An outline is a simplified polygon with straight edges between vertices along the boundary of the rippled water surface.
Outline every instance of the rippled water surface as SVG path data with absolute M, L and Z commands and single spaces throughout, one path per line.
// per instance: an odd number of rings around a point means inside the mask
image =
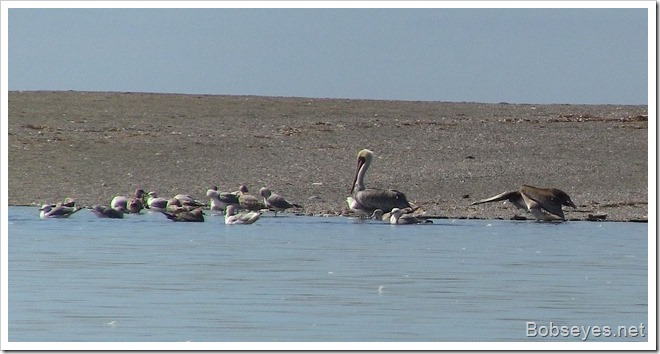
M 85 209 L 67 219 L 40 220 L 35 207 L 9 207 L 8 244 L 9 341 L 332 341 L 581 341 L 580 337 L 544 334 L 542 327 L 584 325 L 613 327 L 646 325 L 648 298 L 647 223 L 569 222 L 559 224 L 513 221 L 435 220 L 433 225 L 397 226 L 342 217 L 324 218 L 266 214 L 254 225 L 224 225 L 221 217 L 208 215 L 205 223 L 173 223 L 160 214 L 129 215 L 123 220 L 99 219 Z M 636 337 L 589 336 L 588 340 L 647 341 L 639 332 Z M 541 333 L 530 337 L 530 327 Z

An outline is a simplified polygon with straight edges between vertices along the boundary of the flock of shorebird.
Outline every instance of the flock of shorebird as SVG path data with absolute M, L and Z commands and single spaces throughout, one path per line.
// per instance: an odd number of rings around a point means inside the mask
M 204 208 L 219 214 L 224 214 L 226 224 L 251 224 L 258 221 L 264 210 L 270 210 L 275 213 L 294 208 L 302 208 L 300 205 L 288 202 L 285 198 L 264 187 L 259 190 L 260 198 L 250 194 L 246 186 L 242 185 L 236 192 L 218 192 L 217 187 L 210 188 L 206 193 L 209 203 L 203 203 L 187 195 L 180 194 L 168 199 L 159 197 L 155 191 L 147 193 L 139 188 L 133 196 L 115 196 L 109 206 L 97 205 L 88 208 L 100 218 L 123 218 L 125 214 L 139 213 L 144 209 L 163 213 L 169 220 L 183 222 L 204 222 Z M 432 223 L 431 220 L 417 217 L 413 214 L 418 208 L 409 203 L 404 193 L 393 189 L 365 188 L 364 178 L 375 154 L 366 148 L 358 152 L 356 172 L 351 186 L 350 195 L 346 199 L 349 209 L 360 216 L 385 221 L 395 225 Z M 566 220 L 561 206 L 576 207 L 567 194 L 559 189 L 534 187 L 529 185 L 524 185 L 518 190 L 506 192 L 474 202 L 470 205 L 507 200 L 518 208 L 530 213 L 536 219 L 542 221 Z M 40 209 L 40 218 L 66 218 L 82 209 L 71 197 L 56 204 L 45 204 Z
M 208 209 L 214 212 L 224 214 L 226 224 L 252 224 L 260 218 L 263 209 L 268 209 L 276 213 L 291 208 L 301 208 L 299 204 L 290 203 L 280 195 L 273 193 L 267 188 L 260 188 L 261 199 L 248 193 L 248 188 L 242 184 L 237 192 L 218 192 L 217 187 L 210 188 L 205 195 L 211 200 L 208 204 L 195 199 L 188 195 L 180 194 L 168 199 L 159 197 L 155 191 L 147 193 L 142 189 L 138 189 L 133 196 L 114 196 L 109 205 L 95 205 L 87 208 L 99 217 L 104 218 L 122 219 L 125 214 L 139 214 L 145 209 L 163 214 L 170 220 L 180 222 L 204 222 L 204 209 Z M 73 198 L 67 198 L 63 202 L 55 204 L 45 204 L 40 209 L 40 218 L 66 218 L 82 209 Z M 246 212 L 239 213 L 239 209 Z

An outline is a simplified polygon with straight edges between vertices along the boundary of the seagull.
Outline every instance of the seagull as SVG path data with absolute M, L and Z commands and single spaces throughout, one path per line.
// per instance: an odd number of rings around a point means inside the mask
M 361 209 L 361 206 L 353 197 L 349 196 L 347 197 L 346 198 L 346 202 L 350 211 L 357 213 L 361 215 L 366 215 L 365 211 Z M 382 209 L 376 209 L 381 211 L 382 213 Z
M 89 209 L 96 215 L 101 218 L 107 218 L 120 219 L 124 218 L 125 210 L 121 205 L 116 208 L 105 206 L 99 205 L 95 205 Z
M 143 189 L 137 189 L 135 192 L 133 197 L 121 196 L 116 196 L 111 200 L 110 207 L 114 209 L 121 207 L 128 213 L 139 213 L 144 206 L 145 198 L 147 195 Z
M 265 205 L 255 196 L 248 194 L 248 190 L 245 185 L 241 185 L 239 189 L 238 199 L 241 208 L 250 211 L 258 211 L 265 208 Z
M 228 205 L 232 204 L 238 206 L 240 205 L 238 195 L 234 193 L 222 192 L 218 192 L 217 187 L 213 187 L 207 191 L 206 195 L 210 200 L 210 210 L 215 211 L 224 212 Z
M 247 213 L 236 214 L 236 206 L 232 205 L 229 205 L 226 210 L 225 217 L 225 224 L 229 225 L 232 224 L 251 224 L 255 222 L 260 218 L 261 214 L 260 212 L 256 211 L 247 212 Z
M 158 196 L 157 192 L 153 191 L 150 191 L 146 199 L 146 207 L 151 210 L 154 211 L 162 211 L 166 210 L 167 206 L 168 200 L 164 198 Z
M 196 200 L 189 195 L 182 194 L 178 194 L 173 197 L 173 198 L 178 200 L 181 204 L 181 206 L 186 207 L 190 207 L 195 208 L 200 207 L 204 207 L 205 205 L 203 202 Z
M 129 213 L 131 213 L 136 214 L 141 212 L 141 211 L 144 207 L 142 200 L 143 199 L 133 198 L 129 198 L 127 209 Z
M 528 185 L 523 185 L 519 190 L 506 192 L 481 200 L 472 203 L 469 205 L 476 205 L 484 203 L 507 200 L 518 208 L 531 213 L 538 221 L 552 221 L 558 218 L 564 221 L 566 220 L 561 206 L 569 206 L 575 209 L 576 207 L 568 194 L 561 190 L 553 188 L 540 188 Z
M 350 193 L 353 200 L 352 202 L 347 201 L 351 210 L 359 210 L 364 214 L 371 215 L 375 209 L 380 209 L 385 212 L 389 212 L 394 208 L 410 208 L 411 206 L 403 192 L 397 190 L 389 189 L 384 189 L 366 188 L 364 184 L 364 178 L 369 167 L 374 157 L 374 153 L 370 150 L 364 149 L 358 152 L 357 161 L 357 169 L 353 181 Z
M 166 207 L 164 211 L 167 212 L 175 213 L 183 211 L 188 211 L 188 212 L 198 208 L 200 207 L 188 206 L 184 206 L 179 199 L 174 198 L 170 198 L 167 202 Z
M 73 206 L 56 205 L 48 204 L 44 204 L 40 209 L 40 218 L 44 219 L 47 218 L 67 218 L 73 214 L 81 209 L 81 207 Z
M 390 224 L 397 225 L 422 224 L 420 223 L 432 223 L 432 221 L 427 219 L 426 220 L 420 219 L 416 217 L 411 214 L 404 214 L 402 209 L 397 208 L 393 208 L 391 212 L 390 221 L 389 219 Z
M 372 219 L 376 220 L 380 220 L 389 222 L 393 212 L 385 213 L 380 209 L 376 209 L 370 217 Z M 420 208 L 418 207 L 414 207 L 416 208 L 407 208 L 401 209 L 402 215 L 409 214 L 410 214 Z
M 202 208 L 198 207 L 190 211 L 185 210 L 181 210 L 177 212 L 160 211 L 169 219 L 176 222 L 204 222 L 204 214 Z
M 284 211 L 290 208 L 303 208 L 297 204 L 293 204 L 289 203 L 286 199 L 279 195 L 271 192 L 267 187 L 262 187 L 259 192 L 264 199 L 264 203 L 267 208 L 274 211 L 276 216 L 278 211 Z
M 77 206 L 75 205 L 77 204 L 75 199 L 70 197 L 68 197 L 62 202 L 57 204 L 57 206 L 73 207 Z

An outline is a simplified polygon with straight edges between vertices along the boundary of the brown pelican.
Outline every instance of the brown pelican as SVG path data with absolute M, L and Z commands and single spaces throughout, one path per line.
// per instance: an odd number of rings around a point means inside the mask
M 94 205 L 91 209 L 92 212 L 99 217 L 104 218 L 108 218 L 119 219 L 124 218 L 125 210 L 121 205 L 116 208 L 106 206 L 98 205 Z
M 248 194 L 248 188 L 244 185 L 240 185 L 238 197 L 240 206 L 243 209 L 251 211 L 258 211 L 265 208 L 265 205 L 256 197 L 252 195 Z
M 236 214 L 236 205 L 228 205 L 226 210 L 225 219 L 225 224 L 251 224 L 257 221 L 260 217 L 262 213 L 253 211 L 246 213 Z
M 432 221 L 427 219 L 427 220 L 420 219 L 416 217 L 411 214 L 404 214 L 404 211 L 398 208 L 393 208 L 391 211 L 391 216 L 389 222 L 394 225 L 418 224 L 423 223 L 432 223 Z
M 44 219 L 47 218 L 67 218 L 82 208 L 75 206 L 56 205 L 48 204 L 44 204 L 40 209 L 40 218 Z
M 176 212 L 161 211 L 168 219 L 177 222 L 204 222 L 204 214 L 202 209 L 203 208 L 199 207 L 189 211 L 185 210 L 180 210 Z
M 368 215 L 372 214 L 374 210 L 379 209 L 389 213 L 393 208 L 410 208 L 411 206 L 403 193 L 397 190 L 389 189 L 382 189 L 366 188 L 364 185 L 364 177 L 373 159 L 374 153 L 367 149 L 363 149 L 358 153 L 357 160 L 357 168 L 355 176 L 353 180 L 351 191 L 352 202 L 347 199 L 349 206 L 352 210 L 359 210 Z
M 147 195 L 143 189 L 137 189 L 133 197 L 120 196 L 116 196 L 111 200 L 110 207 L 117 210 L 120 206 L 127 212 L 134 213 L 139 213 L 145 204 L 145 198 Z
M 559 219 L 566 220 L 562 209 L 562 205 L 576 208 L 568 194 L 558 189 L 552 188 L 540 188 L 527 185 L 523 185 L 519 190 L 506 192 L 481 200 L 472 203 L 471 205 L 476 205 L 484 203 L 507 200 L 513 204 L 518 208 L 531 213 L 537 220 L 546 221 L 556 220 L 558 216 Z
M 278 211 L 284 211 L 290 208 L 303 208 L 297 204 L 293 204 L 289 203 L 286 199 L 279 195 L 271 192 L 267 187 L 262 187 L 259 192 L 264 199 L 264 203 L 267 208 L 274 211 L 276 216 Z

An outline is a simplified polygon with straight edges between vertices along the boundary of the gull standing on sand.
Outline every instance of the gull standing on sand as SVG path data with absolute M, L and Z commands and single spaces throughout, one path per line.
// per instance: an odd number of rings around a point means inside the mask
M 282 212 L 290 208 L 302 208 L 300 205 L 296 204 L 289 203 L 286 199 L 279 195 L 271 192 L 267 187 L 262 187 L 259 192 L 264 199 L 264 203 L 267 208 L 274 211 L 276 217 L 278 211 Z
M 370 215 L 377 209 L 381 209 L 384 212 L 389 212 L 394 208 L 410 208 L 411 206 L 407 200 L 406 196 L 400 191 L 391 189 L 384 189 L 366 188 L 364 184 L 364 178 L 374 156 L 373 152 L 367 149 L 363 149 L 358 153 L 357 160 L 357 169 L 353 181 L 350 194 L 352 195 L 346 199 L 350 209 L 354 211 L 358 211 L 365 214 Z
M 99 205 L 95 205 L 92 207 L 90 207 L 91 211 L 96 215 L 101 218 L 105 218 L 120 219 L 124 218 L 125 210 L 121 205 L 116 208 L 105 206 Z
M 481 200 L 471 203 L 470 206 L 491 202 L 506 200 L 513 204 L 518 208 L 531 213 L 538 221 L 553 221 L 559 218 L 563 221 L 566 220 L 561 206 L 569 206 L 575 209 L 576 207 L 568 194 L 561 190 L 553 188 L 540 188 L 527 185 L 523 185 L 519 190 L 506 192 Z
M 397 208 L 393 208 L 391 212 L 390 221 L 389 219 L 390 224 L 397 225 L 406 225 L 415 224 L 428 223 L 432 223 L 432 221 L 427 219 L 426 220 L 417 218 L 411 214 L 404 214 L 403 210 Z
M 251 224 L 257 221 L 260 217 L 262 213 L 255 211 L 248 212 L 246 213 L 236 214 L 236 205 L 228 205 L 225 215 L 225 224 L 229 225 L 232 224 Z
M 218 211 L 224 213 L 228 205 L 234 205 L 238 207 L 240 205 L 238 196 L 236 193 L 222 192 L 218 192 L 217 186 L 207 190 L 206 196 L 210 199 L 210 209 L 213 211 Z
M 265 208 L 265 205 L 255 196 L 248 194 L 248 190 L 245 185 L 241 185 L 239 189 L 238 199 L 239 199 L 240 208 L 250 211 L 258 211 Z

